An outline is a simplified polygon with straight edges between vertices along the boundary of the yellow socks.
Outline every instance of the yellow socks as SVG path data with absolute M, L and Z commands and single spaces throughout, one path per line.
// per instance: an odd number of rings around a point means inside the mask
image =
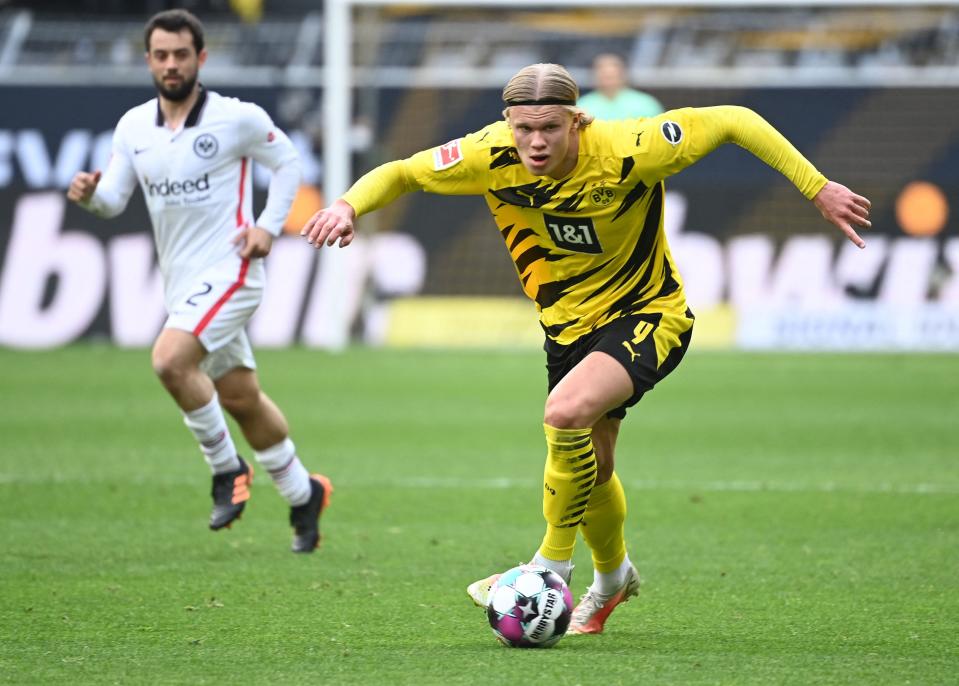
M 594 487 L 580 529 L 591 550 L 595 571 L 602 573 L 614 572 L 619 569 L 626 557 L 626 549 L 624 535 L 624 525 L 627 511 L 625 495 L 620 480 L 614 472 L 610 480 Z
M 543 557 L 553 560 L 571 560 L 575 545 L 577 530 L 586 510 L 596 477 L 596 461 L 591 438 L 592 429 L 560 429 L 544 424 L 548 451 L 545 470 L 543 512 L 548 527 L 539 551 Z

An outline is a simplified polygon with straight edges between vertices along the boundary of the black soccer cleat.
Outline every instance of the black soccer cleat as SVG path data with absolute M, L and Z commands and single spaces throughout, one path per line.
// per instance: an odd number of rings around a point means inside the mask
M 328 507 L 333 487 L 329 479 L 325 476 L 318 474 L 312 474 L 310 478 L 311 492 L 309 500 L 302 505 L 291 507 L 289 520 L 294 532 L 292 547 L 292 551 L 296 553 L 311 553 L 319 546 L 321 539 L 319 527 L 319 519 L 322 512 Z
M 239 455 L 240 468 L 229 472 L 213 475 L 212 490 L 213 507 L 209 523 L 210 530 L 217 530 L 230 527 L 235 520 L 239 519 L 244 509 L 246 502 L 251 496 L 249 489 L 252 483 L 253 470 Z

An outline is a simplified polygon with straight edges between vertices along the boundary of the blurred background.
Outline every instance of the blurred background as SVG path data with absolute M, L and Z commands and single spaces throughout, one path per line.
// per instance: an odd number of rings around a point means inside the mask
M 200 78 L 210 89 L 259 103 L 291 135 L 303 158 L 305 181 L 286 227 L 292 233 L 343 184 L 382 162 L 447 142 L 501 117 L 500 88 L 516 70 L 532 62 L 562 62 L 587 92 L 595 89 L 594 58 L 607 52 L 622 58 L 628 85 L 654 97 L 664 109 L 721 104 L 747 105 L 776 125 L 824 174 L 872 199 L 873 226 L 864 252 L 847 243 L 785 179 L 742 150 L 729 145 L 667 182 L 667 230 L 697 318 L 696 347 L 774 350 L 959 350 L 959 110 L 959 2 L 710 2 L 562 3 L 410 3 L 285 0 L 213 0 L 190 2 L 96 0 L 0 2 L 0 345 L 45 348 L 93 338 L 127 346 L 149 345 L 165 319 L 148 218 L 138 193 L 122 216 L 105 222 L 66 203 L 64 192 L 75 171 L 105 166 L 113 126 L 125 110 L 153 96 L 143 57 L 143 23 L 154 12 L 178 6 L 193 10 L 205 23 L 209 58 Z M 268 261 L 271 289 L 250 328 L 255 345 L 339 348 L 345 345 L 537 347 L 543 338 L 483 199 L 415 194 L 363 220 L 361 240 L 348 250 L 318 254 L 291 234 L 278 241 Z M 268 178 L 260 169 L 254 176 L 260 208 Z M 330 60 L 346 61 L 331 77 Z

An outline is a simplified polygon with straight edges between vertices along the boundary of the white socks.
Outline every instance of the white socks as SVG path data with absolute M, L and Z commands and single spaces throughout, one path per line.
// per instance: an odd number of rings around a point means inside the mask
M 628 572 L 632 565 L 627 555 L 618 568 L 612 572 L 604 573 L 594 570 L 594 579 L 590 590 L 604 597 L 609 597 L 621 590 L 626 581 Z M 546 558 L 538 550 L 531 562 L 545 567 L 559 574 L 569 583 L 574 565 L 570 560 L 559 561 Z
M 216 393 L 207 405 L 184 414 L 184 421 L 199 443 L 206 460 L 215 475 L 239 469 L 240 465 L 235 445 L 230 435 L 223 411 L 218 402 L 218 397 Z M 279 492 L 292 506 L 302 505 L 309 500 L 311 493 L 309 474 L 296 455 L 294 443 L 289 438 L 263 451 L 255 451 L 256 460 L 267 469 Z
M 193 434 L 199 443 L 206 460 L 214 474 L 238 470 L 240 466 L 235 446 L 229 432 L 223 412 L 218 402 L 218 397 L 216 393 L 208 404 L 200 408 L 184 413 L 184 422 Z
M 574 566 L 570 560 L 554 560 L 544 557 L 538 550 L 530 563 L 543 566 L 557 573 L 569 584 L 572 572 Z
M 622 588 L 626 580 L 628 572 L 632 564 L 628 556 L 626 556 L 618 569 L 612 572 L 604 573 L 598 571 L 594 569 L 594 580 L 592 586 L 590 587 L 593 592 L 606 597 L 612 596 Z
M 294 443 L 287 437 L 285 440 L 263 451 L 255 451 L 255 456 L 258 462 L 266 468 L 274 482 L 279 493 L 293 506 L 302 505 L 309 500 L 311 493 L 310 476 L 296 455 Z

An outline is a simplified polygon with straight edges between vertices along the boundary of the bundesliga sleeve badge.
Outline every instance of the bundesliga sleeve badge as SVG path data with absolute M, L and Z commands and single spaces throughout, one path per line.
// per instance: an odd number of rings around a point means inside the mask
M 463 159 L 463 155 L 459 138 L 434 149 L 433 153 L 434 165 L 434 171 L 440 171 L 452 167 Z

